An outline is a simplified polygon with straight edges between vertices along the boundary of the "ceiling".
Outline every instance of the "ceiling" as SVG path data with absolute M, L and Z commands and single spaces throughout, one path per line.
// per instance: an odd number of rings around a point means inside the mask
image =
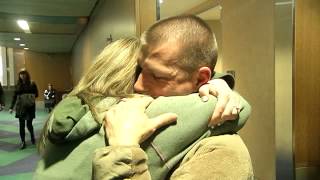
M 30 50 L 49 53 L 70 52 L 78 36 L 87 23 L 88 19 L 98 0 L 0 0 L 0 46 L 16 48 L 25 48 L 18 45 L 23 44 Z M 19 18 L 28 21 L 31 33 L 26 33 L 18 26 L 16 22 Z M 18 37 L 22 40 L 18 41 L 13 40 Z
M 214 7 L 210 9 L 199 14 L 197 15 L 200 17 L 205 20 L 220 20 L 221 18 L 221 12 L 222 8 L 219 4 L 219 6 Z
M 33 51 L 49 53 L 53 53 L 70 52 L 79 35 L 88 22 L 91 13 L 99 0 L 0 0 L 0 46 L 22 49 L 26 47 Z M 205 20 L 213 20 L 220 19 L 220 12 L 221 8 L 216 7 L 216 0 L 164 0 L 160 7 L 161 18 L 172 16 L 185 13 L 190 13 L 197 14 Z M 28 21 L 31 33 L 25 33 L 17 24 L 17 19 L 22 19 Z M 20 38 L 20 41 L 15 41 L 16 36 Z M 19 44 L 26 44 L 23 48 Z M 209 8 L 214 6 L 216 8 Z
M 209 0 L 162 0 L 162 2 L 160 5 L 160 13 L 161 19 L 168 17 L 182 14 L 191 9 L 202 3 L 203 3 Z
M 183 14 L 195 14 L 205 20 L 218 20 L 220 19 L 221 9 L 220 2 L 217 0 L 166 0 L 162 0 L 162 2 L 160 5 L 160 13 L 161 19 L 172 16 Z

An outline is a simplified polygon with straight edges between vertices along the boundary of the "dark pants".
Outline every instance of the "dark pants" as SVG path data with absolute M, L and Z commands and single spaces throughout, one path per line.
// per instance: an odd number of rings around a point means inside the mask
M 35 139 L 34 138 L 34 131 L 32 123 L 33 119 L 29 119 L 19 118 L 19 123 L 20 129 L 19 127 L 20 137 L 22 142 L 25 142 L 25 121 L 27 124 L 27 129 L 29 130 L 31 138 L 31 140 L 33 143 Z

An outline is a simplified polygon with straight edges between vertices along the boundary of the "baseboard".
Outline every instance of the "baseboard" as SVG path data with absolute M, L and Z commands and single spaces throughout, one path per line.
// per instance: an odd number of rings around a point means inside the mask
M 296 168 L 296 180 L 320 180 L 320 167 L 298 167 L 300 168 Z

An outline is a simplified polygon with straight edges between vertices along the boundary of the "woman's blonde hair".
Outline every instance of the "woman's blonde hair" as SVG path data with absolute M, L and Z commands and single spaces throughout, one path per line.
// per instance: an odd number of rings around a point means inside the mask
M 137 64 L 137 60 L 139 55 L 141 45 L 139 39 L 131 37 L 127 38 L 120 39 L 110 44 L 104 48 L 102 52 L 98 55 L 96 59 L 86 73 L 82 78 L 77 85 L 69 95 L 77 95 L 82 92 L 91 96 L 100 96 L 123 97 L 133 93 L 133 87 L 135 80 L 135 76 Z
M 90 109 L 95 120 L 97 121 L 95 107 L 92 101 L 97 97 L 116 97 L 118 100 L 123 97 L 127 97 L 133 94 L 133 88 L 135 80 L 137 64 L 137 60 L 140 52 L 141 45 L 139 39 L 132 37 L 120 39 L 106 46 L 103 50 L 97 57 L 93 63 L 74 89 L 70 92 L 68 96 L 77 96 L 84 100 L 88 105 Z M 44 126 L 39 142 L 38 146 L 38 150 L 41 156 L 44 151 L 48 134 L 49 118 Z

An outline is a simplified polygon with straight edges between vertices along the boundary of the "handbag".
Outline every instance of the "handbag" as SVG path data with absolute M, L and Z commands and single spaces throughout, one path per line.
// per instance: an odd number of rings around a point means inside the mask
M 35 94 L 28 93 L 26 94 L 22 94 L 17 97 L 19 97 L 17 105 L 18 104 L 19 104 L 21 108 L 29 108 L 35 105 Z

